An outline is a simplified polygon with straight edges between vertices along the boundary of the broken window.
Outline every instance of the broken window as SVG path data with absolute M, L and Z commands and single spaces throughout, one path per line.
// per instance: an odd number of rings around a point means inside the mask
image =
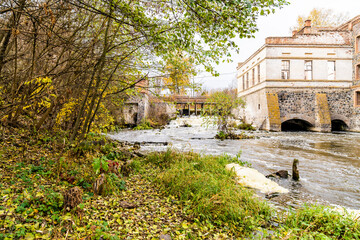
M 305 63 L 305 80 L 312 80 L 312 61 L 310 60 L 306 60 Z
M 328 61 L 328 80 L 335 80 L 335 61 Z
M 290 61 L 288 60 L 282 60 L 281 65 L 281 79 L 289 79 L 290 77 Z

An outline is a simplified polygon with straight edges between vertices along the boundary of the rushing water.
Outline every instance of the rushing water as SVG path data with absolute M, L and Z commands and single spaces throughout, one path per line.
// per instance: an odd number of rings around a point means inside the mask
M 193 151 L 208 154 L 220 154 L 225 153 L 234 155 L 241 151 L 241 160 L 251 163 L 254 168 L 266 175 L 281 170 L 287 170 L 291 173 L 293 158 L 299 159 L 300 182 L 296 183 L 290 180 L 282 180 L 278 183 L 291 191 L 290 198 L 301 202 L 314 201 L 347 207 L 360 210 L 360 134 L 340 132 L 336 133 L 292 132 L 273 132 L 257 131 L 248 133 L 255 135 L 256 139 L 238 140 L 221 140 L 212 139 L 216 132 L 215 128 L 207 128 L 201 127 L 201 118 L 191 117 L 177 119 L 164 129 L 160 130 L 150 130 L 136 131 L 126 130 L 110 135 L 114 139 L 131 142 L 143 142 L 142 150 L 157 151 L 166 150 L 169 146 L 185 151 Z M 189 123 L 193 127 L 181 127 L 185 122 Z M 164 142 L 170 144 L 165 147 Z

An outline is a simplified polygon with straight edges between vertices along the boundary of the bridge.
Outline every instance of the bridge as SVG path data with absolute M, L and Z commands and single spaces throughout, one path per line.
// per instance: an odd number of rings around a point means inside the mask
M 210 104 L 212 104 L 207 102 L 208 98 L 208 96 L 202 96 L 192 97 L 188 96 L 176 95 L 177 96 L 172 96 L 160 98 L 165 102 L 170 102 L 174 104 L 176 109 L 180 114 L 181 115 L 189 115 L 193 114 L 197 115 L 200 114 L 205 105 Z
M 296 91 L 292 90 L 270 91 L 265 94 L 263 105 L 259 104 L 257 110 L 246 113 L 247 121 L 255 124 L 258 128 L 274 131 L 294 131 L 298 130 L 303 131 L 309 130 L 322 132 L 339 131 L 348 130 L 351 126 L 351 106 L 352 102 L 351 100 L 352 94 L 351 90 L 342 90 L 312 91 Z M 248 101 L 249 108 L 255 109 L 254 103 Z

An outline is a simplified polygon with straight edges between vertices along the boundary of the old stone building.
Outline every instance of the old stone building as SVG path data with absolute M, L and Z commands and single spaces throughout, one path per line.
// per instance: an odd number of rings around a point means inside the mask
M 267 37 L 264 45 L 244 62 L 239 64 L 237 68 L 238 89 L 240 97 L 244 98 L 247 104 L 245 109 L 240 111 L 240 115 L 246 122 L 254 124 L 257 128 L 275 131 L 291 129 L 298 129 L 328 132 L 332 130 L 343 130 L 360 131 L 360 15 L 336 28 L 316 28 L 311 26 L 311 21 L 307 20 L 304 27 L 298 31 L 294 31 L 292 37 Z

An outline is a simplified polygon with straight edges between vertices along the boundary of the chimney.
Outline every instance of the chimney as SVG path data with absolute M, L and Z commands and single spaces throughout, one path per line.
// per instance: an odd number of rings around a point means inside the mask
M 311 32 L 311 20 L 306 20 L 305 22 L 305 26 L 303 30 L 303 33 L 306 34 L 310 34 Z

